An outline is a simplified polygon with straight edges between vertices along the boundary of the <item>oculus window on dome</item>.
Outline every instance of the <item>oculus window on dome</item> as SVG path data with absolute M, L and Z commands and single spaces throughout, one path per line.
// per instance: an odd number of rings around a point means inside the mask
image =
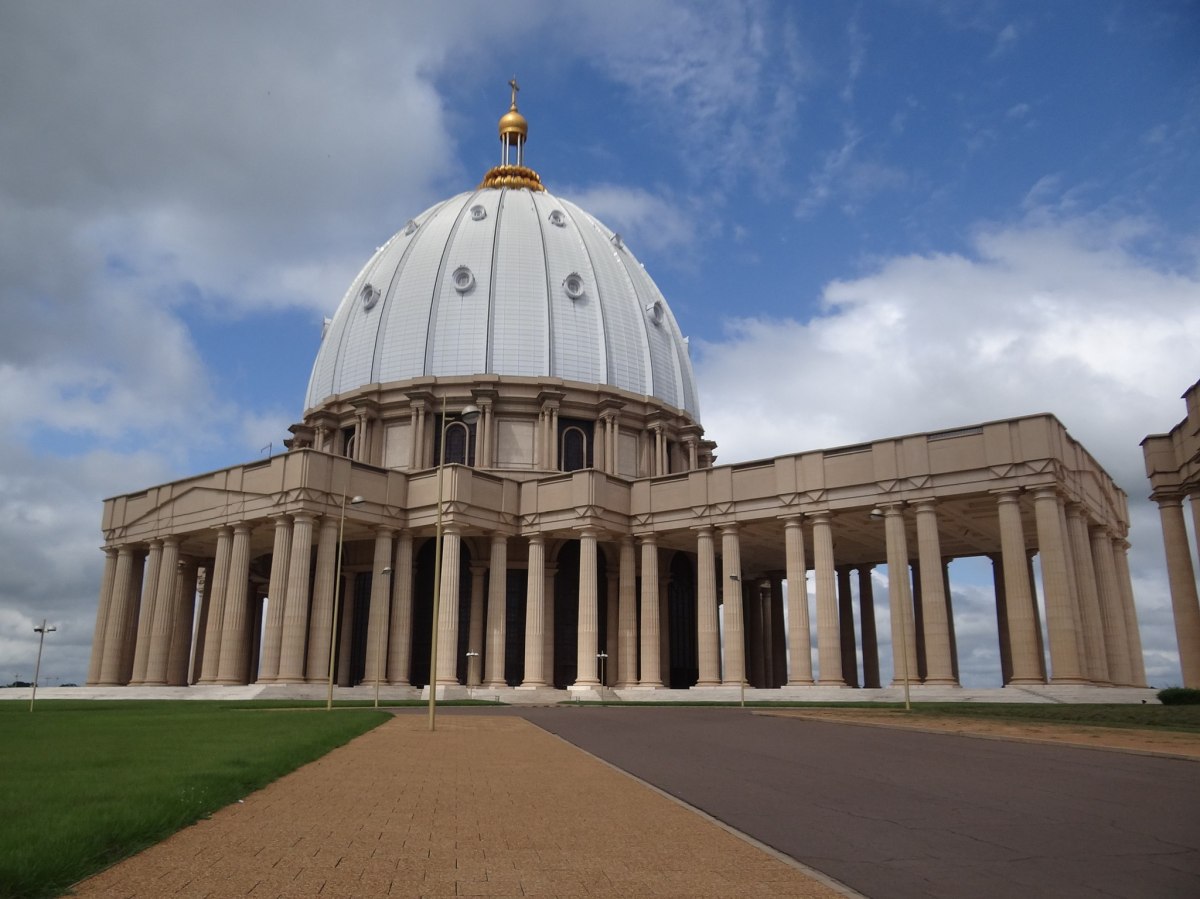
M 452 275 L 452 279 L 455 290 L 460 294 L 465 294 L 471 290 L 475 284 L 475 277 L 470 268 L 464 265 L 456 268 Z
M 375 306 L 379 299 L 381 294 L 380 290 L 369 283 L 363 285 L 359 295 L 364 310 L 370 310 Z
M 473 221 L 481 221 L 487 218 L 487 211 L 484 206 L 475 203 L 470 210 L 470 214 Z
M 564 227 L 566 223 L 566 218 L 564 214 L 561 210 L 556 209 L 549 212 L 548 219 L 551 224 L 557 227 Z
M 568 297 L 573 300 L 580 300 L 585 294 L 584 283 L 581 275 L 576 272 L 572 272 L 564 279 L 563 284 L 564 289 Z

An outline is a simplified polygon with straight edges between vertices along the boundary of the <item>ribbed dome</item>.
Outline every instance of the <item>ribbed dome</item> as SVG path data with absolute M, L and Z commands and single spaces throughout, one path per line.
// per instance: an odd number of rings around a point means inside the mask
M 312 410 L 328 398 L 368 385 L 432 376 L 504 375 L 552 378 L 607 385 L 655 398 L 699 420 L 698 400 L 687 344 L 660 291 L 618 235 L 578 207 L 545 191 L 488 188 L 462 193 L 422 213 L 388 241 L 356 276 L 323 337 L 309 383 L 305 410 Z

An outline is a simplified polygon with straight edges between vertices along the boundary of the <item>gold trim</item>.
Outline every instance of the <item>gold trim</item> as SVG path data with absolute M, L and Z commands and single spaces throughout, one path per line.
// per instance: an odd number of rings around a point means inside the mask
M 532 169 L 525 166 L 509 165 L 495 166 L 487 172 L 478 189 L 499 188 L 528 189 L 534 191 L 544 191 L 545 189 L 541 182 L 539 174 Z

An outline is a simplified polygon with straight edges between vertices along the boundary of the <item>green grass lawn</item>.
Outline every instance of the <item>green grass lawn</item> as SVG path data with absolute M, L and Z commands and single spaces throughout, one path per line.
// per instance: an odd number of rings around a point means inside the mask
M 321 704 L 284 712 L 297 703 L 53 701 L 39 702 L 32 714 L 26 701 L 0 701 L 0 898 L 56 896 L 77 880 L 164 838 L 171 833 L 248 794 L 387 720 L 390 715 L 365 708 L 327 713 Z

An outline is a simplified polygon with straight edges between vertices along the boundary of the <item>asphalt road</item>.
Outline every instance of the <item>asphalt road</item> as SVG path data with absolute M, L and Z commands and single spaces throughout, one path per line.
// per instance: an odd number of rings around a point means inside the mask
M 544 709 L 508 709 L 792 857 L 876 899 L 916 897 L 1135 897 L 1141 899 L 1200 897 L 1200 763 L 1101 751 L 762 716 L 741 709 L 559 707 Z

